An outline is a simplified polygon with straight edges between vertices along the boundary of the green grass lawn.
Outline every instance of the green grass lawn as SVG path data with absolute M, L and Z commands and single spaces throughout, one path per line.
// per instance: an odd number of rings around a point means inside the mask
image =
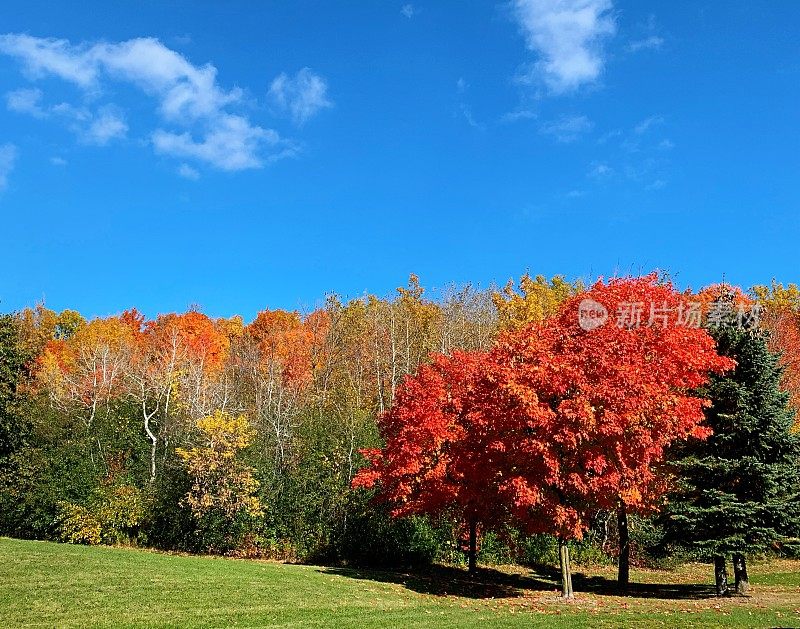
M 751 566 L 752 597 L 710 598 L 709 566 L 691 564 L 674 571 L 632 571 L 638 584 L 630 596 L 616 596 L 610 586 L 613 568 L 588 569 L 576 577 L 577 600 L 567 603 L 558 599 L 551 571 L 484 570 L 474 583 L 462 570 L 439 568 L 422 575 L 364 571 L 230 559 L 171 555 L 132 549 L 86 547 L 0 538 L 0 627 L 265 627 L 270 626 L 293 627 L 509 627 L 732 626 L 753 627 L 800 626 L 800 562 L 781 561 Z

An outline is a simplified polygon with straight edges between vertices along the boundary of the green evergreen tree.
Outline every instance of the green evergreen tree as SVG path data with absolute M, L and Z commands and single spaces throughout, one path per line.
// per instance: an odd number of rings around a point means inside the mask
M 781 371 L 777 356 L 768 351 L 765 332 L 753 321 L 736 312 L 727 299 L 715 303 L 709 318 L 709 331 L 716 339 L 719 352 L 738 361 L 733 372 L 713 377 L 702 393 L 712 404 L 706 411 L 706 422 L 714 434 L 704 441 L 695 440 L 682 444 L 672 453 L 678 480 L 678 489 L 670 498 L 664 519 L 667 541 L 714 559 L 717 594 L 728 594 L 726 556 L 733 554 L 737 593 L 745 593 L 748 588 L 745 555 L 763 552 L 797 533 L 800 516 L 800 437 L 791 432 L 794 414 L 788 404 L 788 394 L 780 389 Z

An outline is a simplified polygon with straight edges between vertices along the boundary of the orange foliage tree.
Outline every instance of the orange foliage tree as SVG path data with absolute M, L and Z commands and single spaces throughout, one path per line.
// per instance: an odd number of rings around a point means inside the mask
M 782 381 L 782 387 L 790 394 L 790 402 L 796 412 L 794 430 L 800 431 L 800 288 L 795 284 L 783 285 L 774 281 L 768 286 L 755 286 L 752 290 L 763 309 L 762 320 L 763 326 L 769 333 L 769 349 L 780 356 L 780 363 L 784 369 Z

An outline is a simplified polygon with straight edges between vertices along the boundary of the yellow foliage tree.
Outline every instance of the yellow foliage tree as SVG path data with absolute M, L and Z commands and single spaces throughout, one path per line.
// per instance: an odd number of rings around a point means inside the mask
M 514 286 L 514 281 L 510 280 L 502 290 L 494 293 L 492 299 L 498 312 L 499 326 L 501 330 L 517 329 L 529 323 L 543 320 L 556 312 L 561 303 L 570 297 L 585 290 L 582 282 L 578 281 L 571 283 L 562 276 L 558 275 L 549 280 L 543 275 L 537 275 L 534 279 L 526 272 L 519 280 L 518 288 Z
M 254 434 L 246 416 L 234 417 L 219 410 L 197 421 L 202 441 L 201 445 L 188 449 L 178 448 L 177 453 L 184 463 L 192 480 L 192 485 L 185 499 L 197 519 L 216 511 L 230 521 L 240 514 L 255 516 L 263 514 L 262 506 L 256 494 L 260 483 L 253 476 L 253 468 L 243 463 L 238 457 L 239 453 L 249 445 Z
M 800 288 L 795 284 L 789 284 L 786 286 L 773 280 L 770 286 L 762 285 L 753 286 L 751 290 L 760 304 L 769 312 L 793 311 L 796 312 L 800 311 Z

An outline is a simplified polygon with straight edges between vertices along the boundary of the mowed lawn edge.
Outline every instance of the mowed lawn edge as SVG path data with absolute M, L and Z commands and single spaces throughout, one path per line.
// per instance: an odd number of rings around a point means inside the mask
M 547 576 L 514 568 L 502 590 L 497 589 L 497 571 L 484 571 L 476 585 L 458 570 L 450 570 L 445 576 L 350 570 L 273 562 L 171 554 L 139 549 L 83 546 L 0 538 L 0 627 L 329 627 L 475 627 L 487 625 L 497 627 L 708 626 L 749 627 L 800 626 L 800 561 L 757 562 L 752 567 L 753 596 L 718 599 L 706 595 L 703 585 L 709 583 L 709 566 L 691 563 L 674 571 L 633 570 L 633 580 L 655 586 L 642 595 L 620 596 L 598 590 L 580 592 L 575 602 L 561 602 Z M 578 582 L 593 583 L 613 577 L 613 568 L 577 568 L 585 576 Z M 700 587 L 675 595 L 675 588 L 661 590 L 656 584 Z

